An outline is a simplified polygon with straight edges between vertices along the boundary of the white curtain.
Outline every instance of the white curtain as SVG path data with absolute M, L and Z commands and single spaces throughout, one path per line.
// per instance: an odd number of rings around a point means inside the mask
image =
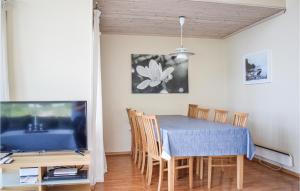
M 101 66 L 100 43 L 100 28 L 99 28 L 101 12 L 95 8 L 94 13 L 93 41 L 93 86 L 92 105 L 91 103 L 92 111 L 92 135 L 91 133 L 92 138 L 91 142 L 92 152 L 92 183 L 94 184 L 97 182 L 104 182 L 104 174 L 106 171 L 106 162 L 104 150 L 103 139 L 103 128 L 102 105 L 102 95 L 101 72 Z
M 6 19 L 7 14 L 6 5 L 6 1 L 2 0 L 1 1 L 1 24 L 0 28 L 1 34 L 0 49 L 1 47 L 0 68 L 0 101 L 8 101 L 9 99 L 9 90 L 8 71 L 7 52 L 7 38 Z

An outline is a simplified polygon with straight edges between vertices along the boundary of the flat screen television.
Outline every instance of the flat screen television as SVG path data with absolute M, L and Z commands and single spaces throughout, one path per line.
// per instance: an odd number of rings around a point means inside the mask
M 81 151 L 87 149 L 87 105 L 86 101 L 36 101 L 34 102 L 0 102 L 0 152 L 35 152 L 58 151 Z

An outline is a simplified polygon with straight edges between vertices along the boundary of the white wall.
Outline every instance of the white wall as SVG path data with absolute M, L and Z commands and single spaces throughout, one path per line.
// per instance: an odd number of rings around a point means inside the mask
M 164 95 L 134 94 L 131 93 L 131 53 L 150 54 L 166 54 L 172 52 L 178 46 L 179 38 L 169 37 L 106 35 L 102 35 L 102 68 L 104 128 L 105 152 L 118 152 L 130 150 L 130 134 L 128 121 L 126 111 L 126 107 L 131 107 L 147 113 L 156 114 L 187 114 L 187 103 L 195 103 L 212 108 L 217 107 L 221 108 L 226 106 L 225 93 L 225 66 L 223 63 L 224 54 L 223 49 L 223 44 L 221 40 L 210 40 L 190 38 L 184 40 L 184 45 L 197 54 L 191 58 L 189 64 L 189 94 L 174 94 Z
M 9 3 L 8 18 L 8 53 L 11 100 L 17 100 L 19 101 L 28 100 L 87 100 L 89 105 L 91 100 L 92 66 L 92 0 L 81 1 L 65 0 L 14 0 Z
M 10 2 L 10 7 L 8 13 L 8 32 L 9 64 L 12 100 L 75 100 L 73 99 L 89 100 L 91 95 L 91 85 L 92 27 L 92 0 L 81 1 L 65 0 L 15 0 Z
M 300 152 L 299 139 L 299 78 L 299 9 L 298 0 L 287 0 L 287 13 L 233 36 L 226 40 L 228 61 L 228 103 L 231 110 L 245 111 L 250 113 L 249 124 L 255 143 L 268 147 L 291 153 L 295 158 L 295 167 L 291 169 L 300 173 L 300 160 L 299 156 Z M 242 58 L 245 54 L 262 50 L 267 49 L 272 50 L 273 54 L 272 72 L 273 82 L 271 83 L 252 85 L 244 85 L 242 79 Z

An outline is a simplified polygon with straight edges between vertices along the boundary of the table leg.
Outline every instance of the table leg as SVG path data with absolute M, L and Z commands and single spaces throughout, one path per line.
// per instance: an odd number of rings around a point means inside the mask
M 174 173 L 175 169 L 175 158 L 173 157 L 172 156 L 170 160 L 168 160 L 168 191 L 174 191 L 174 186 L 175 178 L 174 174 L 175 175 Z
M 243 176 L 244 160 L 244 156 L 242 155 L 238 155 L 237 158 L 237 189 L 243 189 Z
M 204 168 L 203 164 L 204 166 L 204 160 L 202 156 L 200 159 L 200 180 L 203 180 L 203 173 L 204 169 L 202 168 Z
M 212 171 L 212 158 L 210 155 L 208 158 L 208 189 L 212 188 L 211 187 L 211 183 Z
M 189 157 L 188 161 L 189 169 L 189 187 L 190 189 L 193 188 L 193 162 L 194 158 L 193 157 Z

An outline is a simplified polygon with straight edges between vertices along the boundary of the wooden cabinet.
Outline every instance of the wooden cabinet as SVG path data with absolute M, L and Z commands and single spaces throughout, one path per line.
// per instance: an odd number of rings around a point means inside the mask
M 90 154 L 85 152 L 84 156 L 75 153 L 67 152 L 61 153 L 56 153 L 29 154 L 16 154 L 11 157 L 15 160 L 10 164 L 4 164 L 0 165 L 0 191 L 20 190 L 23 191 L 33 190 L 38 191 L 52 191 L 56 190 L 73 191 L 90 191 L 90 183 L 89 178 L 84 179 L 64 180 L 54 180 L 48 181 L 42 180 L 45 174 L 48 167 L 68 167 L 68 166 L 72 167 L 76 166 L 86 168 L 88 171 L 90 164 Z M 39 170 L 38 182 L 34 184 L 21 184 L 19 177 L 19 169 L 27 167 L 37 167 Z

